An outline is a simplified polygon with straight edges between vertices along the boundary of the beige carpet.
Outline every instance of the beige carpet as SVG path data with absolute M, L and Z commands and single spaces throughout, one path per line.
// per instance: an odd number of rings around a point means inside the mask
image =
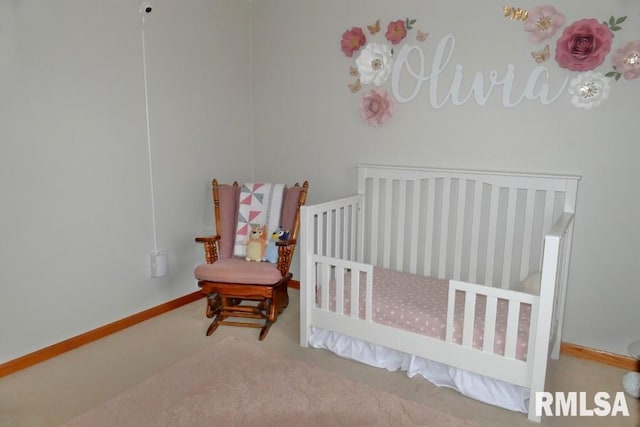
M 233 337 L 229 337 L 181 361 L 95 408 L 69 421 L 65 426 L 137 426 L 384 426 L 474 426 L 475 424 L 426 407 L 306 364 L 277 355 L 260 347 L 260 343 L 250 344 Z

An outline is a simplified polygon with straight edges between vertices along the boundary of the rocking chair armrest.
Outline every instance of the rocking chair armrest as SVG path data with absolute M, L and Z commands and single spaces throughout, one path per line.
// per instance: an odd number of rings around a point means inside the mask
M 296 239 L 292 239 L 290 240 L 282 241 L 278 241 L 276 242 L 276 246 L 295 246 L 297 242 Z
M 199 243 L 213 243 L 220 240 L 220 235 L 217 235 L 213 236 L 200 236 L 195 238 L 195 241 Z
M 218 248 L 216 243 L 220 241 L 220 235 L 216 235 L 214 236 L 210 236 L 196 237 L 195 240 L 198 243 L 203 243 L 205 254 L 205 259 L 207 264 L 211 264 L 218 260 Z

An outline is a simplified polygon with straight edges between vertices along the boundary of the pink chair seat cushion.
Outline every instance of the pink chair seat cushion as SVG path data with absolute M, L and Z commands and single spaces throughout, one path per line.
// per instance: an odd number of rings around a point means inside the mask
M 241 258 L 227 258 L 218 260 L 212 264 L 203 264 L 197 266 L 194 273 L 197 280 L 227 283 L 255 284 L 262 285 L 267 285 L 274 284 L 283 278 L 276 265 L 268 262 L 249 262 Z

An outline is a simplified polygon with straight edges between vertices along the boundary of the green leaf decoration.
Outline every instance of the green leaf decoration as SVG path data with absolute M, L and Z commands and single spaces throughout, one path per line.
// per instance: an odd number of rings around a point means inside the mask
M 615 25 L 615 19 L 612 15 L 609 20 L 609 25 L 611 26 Z
M 610 28 L 613 31 L 619 31 L 622 27 L 616 25 Z
M 620 79 L 621 75 L 621 73 L 617 73 L 615 77 L 615 80 L 618 81 Z
M 627 16 L 625 16 L 618 18 L 615 22 L 615 24 L 619 24 L 623 22 L 627 19 Z
M 616 73 L 615 71 L 611 71 L 607 73 L 604 75 L 607 77 L 614 77 Z

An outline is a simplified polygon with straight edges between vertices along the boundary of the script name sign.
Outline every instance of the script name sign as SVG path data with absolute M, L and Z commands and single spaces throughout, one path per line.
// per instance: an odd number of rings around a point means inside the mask
M 483 107 L 491 96 L 501 96 L 502 104 L 506 107 L 514 107 L 524 101 L 538 101 L 544 105 L 553 103 L 564 93 L 570 77 L 565 77 L 559 87 L 551 87 L 549 71 L 546 67 L 539 65 L 531 70 L 523 87 L 516 94 L 516 66 L 508 64 L 502 73 L 491 69 L 487 74 L 476 72 L 467 93 L 462 93 L 465 76 L 463 66 L 457 63 L 452 69 L 451 61 L 455 48 L 455 38 L 450 34 L 441 39 L 436 48 L 431 66 L 427 64 L 423 50 L 418 45 L 404 45 L 396 55 L 392 73 L 392 94 L 398 103 L 407 103 L 416 99 L 425 86 L 428 90 L 428 100 L 432 107 L 438 109 L 450 103 L 457 106 L 473 101 Z M 443 78 L 452 72 L 448 90 L 440 88 L 446 84 Z M 401 78 L 403 88 L 409 87 L 409 91 L 401 91 Z M 411 80 L 408 84 L 405 79 Z

